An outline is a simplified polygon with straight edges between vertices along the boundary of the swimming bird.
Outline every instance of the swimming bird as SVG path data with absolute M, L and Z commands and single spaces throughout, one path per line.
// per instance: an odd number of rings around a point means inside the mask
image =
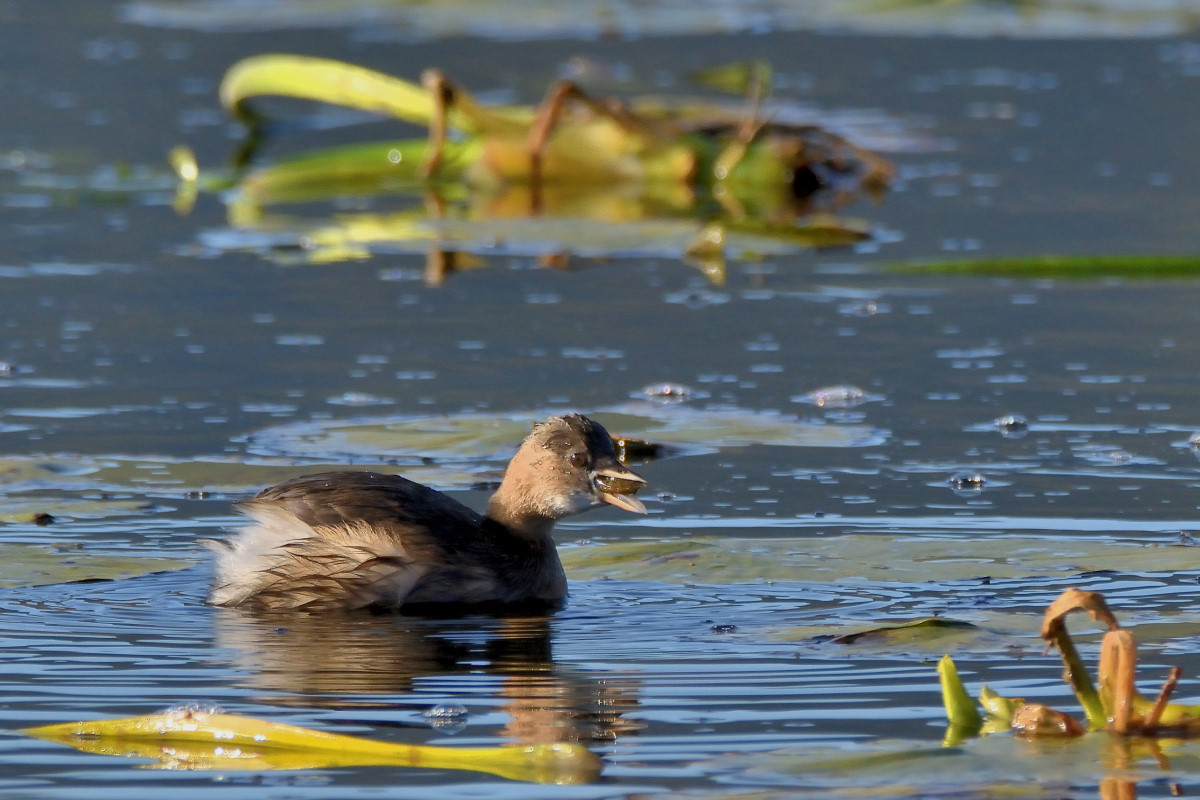
M 251 521 L 226 541 L 204 541 L 215 554 L 215 581 L 209 600 L 214 605 L 309 610 L 375 608 L 454 614 L 456 610 L 553 609 L 562 605 L 568 587 L 551 533 L 556 520 L 607 503 L 639 514 L 647 511 L 635 494 L 646 482 L 618 461 L 610 434 L 597 422 L 576 413 L 537 423 L 519 448 L 482 515 L 445 494 L 397 475 L 362 471 L 329 472 L 290 479 L 236 505 Z

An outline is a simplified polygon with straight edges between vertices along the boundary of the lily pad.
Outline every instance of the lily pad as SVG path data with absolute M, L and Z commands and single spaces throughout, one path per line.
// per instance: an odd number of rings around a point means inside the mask
M 115 554 L 111 552 L 90 552 L 86 549 L 77 547 L 15 543 L 0 543 L 0 587 L 7 588 L 56 584 L 81 581 L 120 580 L 157 572 L 181 570 L 196 565 L 196 560 L 140 554 Z
M 801 652 L 813 652 L 823 657 L 883 655 L 890 658 L 908 655 L 924 659 L 932 659 L 946 653 L 995 653 L 1014 647 L 1036 649 L 1037 625 L 1019 615 L 972 612 L 975 621 L 940 617 L 892 621 L 877 621 L 867 624 L 839 615 L 832 615 L 818 624 L 785 626 L 768 631 L 766 635 L 772 640 L 794 643 L 802 647 Z
M 836 644 L 865 646 L 875 644 L 894 645 L 933 642 L 938 649 L 948 648 L 951 641 L 958 635 L 965 633 L 972 635 L 981 629 L 970 622 L 944 618 L 926 618 L 892 625 L 884 625 L 837 635 L 831 641 Z
M 709 452 L 727 448 L 757 445 L 792 447 L 869 447 L 884 444 L 890 434 L 885 430 L 862 424 L 830 424 L 818 419 L 805 418 L 777 412 L 740 409 L 700 409 L 676 405 L 664 406 L 660 404 L 635 401 L 601 409 L 599 415 L 613 434 L 632 435 L 645 440 L 679 446 L 697 452 Z
M 60 488 L 67 483 L 84 483 L 78 478 L 94 473 L 103 463 L 87 457 L 39 456 L 30 457 L 11 457 L 0 459 L 0 484 L 7 492 L 18 491 L 49 486 Z
M 310 458 L 356 458 L 426 462 L 430 460 L 450 463 L 468 461 L 491 462 L 492 469 L 506 464 L 533 422 L 564 410 L 543 410 L 497 414 L 465 414 L 441 417 L 375 417 L 287 424 L 257 432 L 248 446 L 251 452 L 272 456 L 285 455 Z M 627 436 L 661 445 L 673 446 L 678 454 L 710 453 L 724 448 L 757 445 L 809 447 L 864 447 L 883 443 L 888 432 L 862 424 L 837 425 L 773 412 L 760 412 L 737 409 L 707 410 L 637 401 L 596 410 L 594 415 L 615 436 Z
M 132 516 L 146 513 L 147 502 L 143 499 L 126 496 L 89 496 L 81 497 L 55 492 L 0 497 L 0 522 L 23 523 L 34 522 L 40 525 L 46 525 L 62 519 L 100 519 L 118 516 Z
M 181 499 L 250 494 L 297 475 L 346 467 L 349 460 L 338 453 L 324 459 L 257 457 L 249 461 L 241 458 L 216 456 L 181 459 L 158 456 L 113 455 L 99 458 L 55 456 L 14 457 L 0 460 L 0 484 L 6 491 L 0 498 L 0 521 L 26 522 L 38 514 L 76 518 L 95 518 L 144 513 L 148 497 Z M 414 464 L 404 467 L 404 474 L 412 479 L 446 488 L 464 488 L 480 482 L 478 471 Z M 389 471 L 396 468 L 379 459 L 355 459 L 353 468 Z
M 258 491 L 265 487 L 299 475 L 334 469 L 378 469 L 384 471 L 395 471 L 394 467 L 379 459 L 369 460 L 334 457 L 326 459 L 256 458 L 250 461 L 234 458 L 207 457 L 183 460 L 178 459 L 125 457 L 107 460 L 105 467 L 96 472 L 94 477 L 98 485 L 109 487 L 122 487 L 159 496 L 183 497 L 195 493 L 234 497 Z M 478 481 L 478 476 L 460 471 L 412 465 L 404 468 L 405 476 L 423 483 L 435 483 L 443 488 L 468 486 Z
M 841 615 L 833 615 L 815 624 L 789 625 L 768 631 L 767 636 L 773 640 L 795 643 L 806 652 L 819 652 L 823 657 L 884 655 L 890 658 L 905 655 L 932 660 L 946 653 L 965 654 L 992 654 L 1017 650 L 1040 651 L 1038 620 L 1035 616 L 973 608 L 967 615 L 971 618 L 928 617 L 917 619 L 877 619 L 868 623 Z
M 1062 538 L 995 536 L 973 539 L 927 536 L 897 536 L 881 534 L 853 534 L 844 536 L 766 539 L 710 537 L 647 541 L 618 541 L 563 548 L 562 557 L 569 576 L 576 580 L 608 579 L 710 584 L 775 581 L 921 583 L 967 580 L 986 576 L 996 579 L 1069 574 L 1095 570 L 1174 572 L 1200 568 L 1200 552 L 1167 544 L 1085 538 Z
M 51 521 L 42 516 L 77 518 L 99 518 L 137 514 L 146 501 L 128 495 L 97 492 L 94 477 L 106 462 L 85 457 L 38 456 L 26 458 L 13 457 L 0 460 L 0 486 L 5 490 L 0 496 L 0 522 L 29 522 L 41 517 L 43 523 Z

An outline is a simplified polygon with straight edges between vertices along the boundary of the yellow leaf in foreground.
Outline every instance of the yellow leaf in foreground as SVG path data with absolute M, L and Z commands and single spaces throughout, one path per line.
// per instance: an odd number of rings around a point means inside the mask
M 85 752 L 139 756 L 155 759 L 162 768 L 215 769 L 294 769 L 357 766 L 415 766 L 437 769 L 459 769 L 486 772 L 513 780 L 541 783 L 574 784 L 597 780 L 602 765 L 598 757 L 581 745 L 567 743 L 505 746 L 490 748 L 455 748 L 391 743 L 302 728 L 233 715 L 186 710 L 138 717 L 59 724 L 26 729 L 26 735 L 66 744 Z

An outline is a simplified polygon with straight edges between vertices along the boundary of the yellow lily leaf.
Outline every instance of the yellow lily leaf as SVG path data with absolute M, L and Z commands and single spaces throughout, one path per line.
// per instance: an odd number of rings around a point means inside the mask
M 245 717 L 187 709 L 148 716 L 48 725 L 24 730 L 27 735 L 69 745 L 86 752 L 140 756 L 154 759 L 163 768 L 218 769 L 292 769 L 376 765 L 483 771 L 516 781 L 563 784 L 584 783 L 599 778 L 601 760 L 583 746 L 569 743 L 516 745 L 487 748 L 460 748 L 392 743 L 314 730 Z

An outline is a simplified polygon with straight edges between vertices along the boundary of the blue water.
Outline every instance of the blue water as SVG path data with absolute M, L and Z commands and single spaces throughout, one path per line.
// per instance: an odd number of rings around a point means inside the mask
M 980 626 L 951 646 L 969 683 L 1079 711 L 1035 633 L 1042 609 L 1070 584 L 1103 591 L 1120 618 L 1140 632 L 1144 693 L 1153 695 L 1171 663 L 1185 667 L 1179 697 L 1196 697 L 1200 560 L 1189 546 L 1197 505 L 1197 280 L 1023 278 L 899 271 L 897 265 L 965 257 L 1142 253 L 1196 255 L 1196 47 L 1189 37 L 1067 40 L 881 36 L 768 29 L 625 39 L 410 39 L 384 24 L 216 31 L 203 24 L 150 25 L 122 3 L 15 1 L 4 6 L 0 53 L 0 124 L 0 586 L 0 788 L 10 797 L 465 797 L 791 796 L 791 791 L 980 794 L 1026 775 L 1057 796 L 1093 796 L 1103 775 L 1093 750 L 1064 751 L 1061 767 L 979 768 L 1006 737 L 961 746 L 927 773 L 820 766 L 830 753 L 924 752 L 939 747 L 945 728 L 932 645 L 908 641 L 838 644 L 834 634 L 942 615 Z M 306 226 L 421 207 L 422 198 L 392 194 L 316 199 L 270 208 L 274 223 L 241 228 L 220 192 L 202 192 L 190 214 L 178 215 L 166 151 L 186 142 L 210 171 L 227 165 L 242 133 L 215 102 L 218 79 L 237 58 L 270 50 L 330 55 L 410 77 L 435 64 L 490 100 L 534 102 L 554 77 L 582 69 L 604 92 L 689 92 L 688 70 L 734 59 L 769 57 L 781 100 L 827 116 L 895 161 L 899 178 L 889 194 L 839 209 L 874 231 L 868 243 L 830 250 L 787 249 L 725 264 L 724 282 L 684 260 L 670 237 L 634 245 L 630 231 L 599 225 L 562 270 L 538 265 L 563 243 L 521 240 L 514 220 L 506 247 L 477 246 L 480 265 L 429 281 L 421 247 L 387 242 L 352 260 L 316 265 L 288 246 Z M 733 577 L 679 560 L 650 579 L 574 577 L 569 607 L 548 619 L 256 616 L 204 605 L 210 567 L 198 542 L 237 524 L 229 503 L 283 478 L 336 465 L 397 469 L 479 507 L 530 419 L 568 409 L 596 415 L 617 432 L 667 445 L 669 455 L 637 466 L 649 481 L 646 519 L 606 509 L 570 520 L 556 534 L 565 553 L 721 536 Z M 146 769 L 147 759 L 81 752 L 20 734 L 29 725 L 146 714 L 189 703 L 281 722 L 393 741 L 465 747 L 524 741 L 580 741 L 606 759 L 598 784 L 538 787 L 466 770 L 372 767 L 278 771 Z M 355 115 L 285 106 L 297 123 L 266 144 L 260 163 L 336 144 L 424 134 Z M 929 564 L 927 576 L 856 577 L 876 554 L 813 573 L 805 555 L 849 535 L 895 541 L 896 565 Z M 1166 767 L 1139 755 L 1138 791 L 1156 797 L 1197 774 L 1186 746 Z M 978 544 L 969 574 L 915 557 L 956 541 Z M 1030 542 L 1084 548 L 1099 560 L 1019 563 Z M 797 570 L 768 578 L 735 565 L 774 555 Z M 683 403 L 660 403 L 643 389 L 667 383 L 690 387 Z M 434 441 L 413 437 L 441 418 L 468 432 Z M 1029 422 L 1017 436 L 994 423 L 1010 413 Z M 1096 652 L 1096 630 L 1080 623 L 1087 658 Z M 818 405 L 833 389 L 862 402 Z

